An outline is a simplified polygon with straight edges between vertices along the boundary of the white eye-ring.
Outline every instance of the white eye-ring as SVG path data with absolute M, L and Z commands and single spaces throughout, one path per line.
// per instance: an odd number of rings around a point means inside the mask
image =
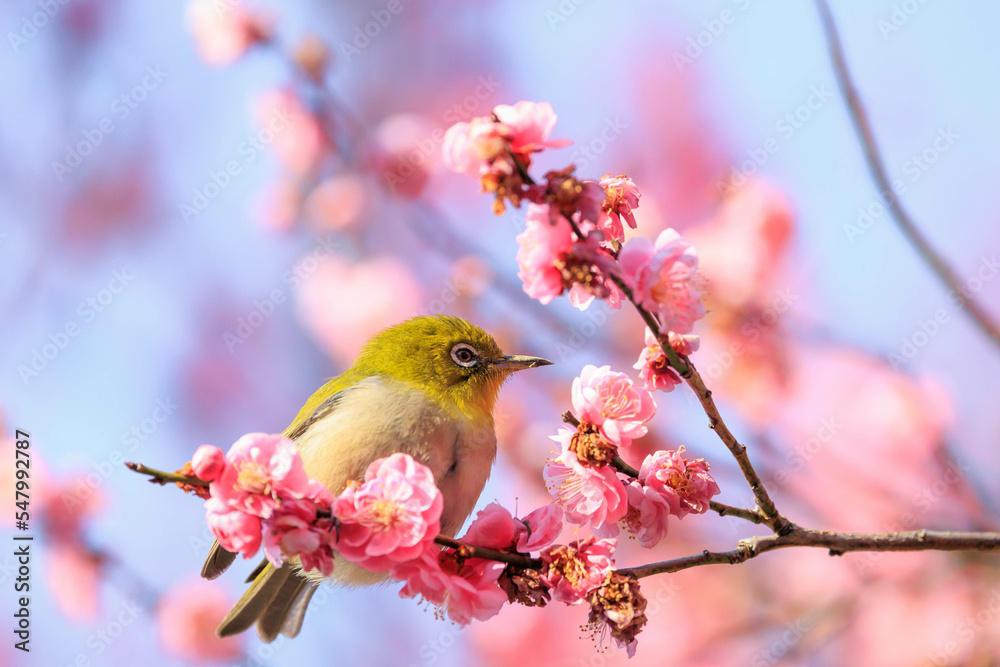
M 451 350 L 451 357 L 455 363 L 463 367 L 468 368 L 475 366 L 478 362 L 478 353 L 471 345 L 464 343 L 458 343 Z

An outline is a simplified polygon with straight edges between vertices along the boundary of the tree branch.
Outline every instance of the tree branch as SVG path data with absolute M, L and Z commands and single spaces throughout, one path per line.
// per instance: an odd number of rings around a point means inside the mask
M 139 463 L 125 462 L 126 467 L 138 473 L 152 477 L 151 481 L 163 484 L 171 482 L 193 486 L 208 487 L 210 483 L 197 477 L 176 473 L 166 472 L 151 468 Z
M 527 569 L 540 569 L 543 561 L 530 557 L 467 544 L 442 534 L 435 538 L 435 543 L 439 545 L 457 549 L 463 557 L 471 557 L 487 559 L 505 563 Z
M 915 223 L 903 207 L 893 190 L 872 130 L 858 93 L 847 67 L 840 38 L 833 17 L 826 0 L 816 0 L 837 81 L 848 107 L 850 117 L 862 144 L 867 165 L 876 184 L 885 197 L 887 206 L 901 231 L 948 289 L 962 296 L 968 314 L 985 334 L 996 344 L 1000 345 L 1000 327 L 984 309 L 969 295 L 963 290 L 960 278 L 917 227 Z
M 890 552 L 936 550 L 941 551 L 1000 551 L 1000 533 L 977 533 L 922 530 L 893 533 L 842 533 L 805 529 L 792 525 L 791 531 L 781 535 L 759 536 L 741 540 L 735 549 L 722 552 L 711 552 L 707 550 L 698 554 L 636 567 L 620 569 L 620 573 L 638 578 L 664 573 L 675 572 L 697 566 L 715 564 L 739 564 L 768 551 L 791 547 L 809 547 L 826 548 L 834 556 L 856 551 Z

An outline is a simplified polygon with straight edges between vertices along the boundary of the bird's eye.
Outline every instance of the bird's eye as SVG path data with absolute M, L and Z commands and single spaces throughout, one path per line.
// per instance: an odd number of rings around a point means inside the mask
M 455 363 L 463 367 L 469 368 L 477 364 L 478 358 L 478 354 L 472 346 L 465 343 L 459 343 L 452 348 L 451 353 L 451 357 Z

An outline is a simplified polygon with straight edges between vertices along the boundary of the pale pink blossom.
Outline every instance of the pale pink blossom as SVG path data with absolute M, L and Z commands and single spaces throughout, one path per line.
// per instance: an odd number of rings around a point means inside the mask
M 339 173 L 328 178 L 311 190 L 303 204 L 304 215 L 317 230 L 343 230 L 352 228 L 358 225 L 368 204 L 369 196 L 365 182 L 359 175 L 350 173 Z
M 104 503 L 104 496 L 100 489 L 89 483 L 87 476 L 81 475 L 61 479 L 41 477 L 40 490 L 38 494 L 37 514 L 43 518 L 43 527 L 47 537 L 69 544 L 82 543 L 84 521 L 98 514 Z
M 614 261 L 602 245 L 603 235 L 588 225 L 580 229 L 586 238 L 577 239 L 568 220 L 560 214 L 553 215 L 549 205 L 529 204 L 526 213 L 526 229 L 516 237 L 519 247 L 516 257 L 519 267 L 518 277 L 522 280 L 524 292 L 545 305 L 568 289 L 570 303 L 582 310 L 589 306 L 595 297 L 604 299 L 614 308 L 620 308 L 621 292 L 607 277 L 614 268 Z
M 217 447 L 210 445 L 202 445 L 196 451 L 191 460 L 191 465 L 195 475 L 201 479 L 210 482 L 214 481 L 221 476 L 227 464 L 225 454 Z
M 584 540 L 572 542 L 568 545 L 558 545 L 549 547 L 542 551 L 540 557 L 543 562 L 540 579 L 549 587 L 552 598 L 569 605 L 575 605 L 584 600 L 588 594 L 602 584 L 614 565 L 612 556 L 617 543 L 615 539 L 597 539 L 592 536 Z
M 237 60 L 252 46 L 269 38 L 270 28 L 267 21 L 240 4 L 224 2 L 217 0 L 190 0 L 186 12 L 187 23 L 194 36 L 199 55 L 208 64 L 222 66 L 231 64 Z
M 632 480 L 626 488 L 628 499 L 629 509 L 625 519 L 625 523 L 629 530 L 634 533 L 641 546 L 645 548 L 651 548 L 655 546 L 667 535 L 669 516 L 671 512 L 671 508 L 664 496 L 658 491 Z
M 527 101 L 521 101 L 514 105 L 498 105 L 492 110 L 501 125 L 501 133 L 510 144 L 511 150 L 518 154 L 528 154 L 548 148 L 559 148 L 569 145 L 570 141 L 563 139 L 548 139 L 556 123 L 557 116 L 549 103 L 545 102 L 538 103 Z
M 255 102 L 255 116 L 260 129 L 255 136 L 257 140 L 256 146 L 270 146 L 283 163 L 298 176 L 307 176 L 313 172 L 331 145 L 322 121 L 304 103 L 293 89 L 280 89 L 263 93 Z
M 211 496 L 230 509 L 237 509 L 261 517 L 267 517 L 279 503 L 282 498 L 303 498 L 310 490 L 310 481 L 294 443 L 284 436 L 252 433 L 243 436 L 233 445 L 226 457 L 228 463 L 219 477 L 210 486 Z
M 373 157 L 372 172 L 381 175 L 382 183 L 394 194 L 410 197 L 419 196 L 427 182 L 431 171 L 436 165 L 436 150 L 429 155 L 425 150 L 435 129 L 428 119 L 414 114 L 397 114 L 388 117 L 381 121 L 375 130 L 375 141 L 379 148 Z
M 608 174 L 599 181 L 606 195 L 601 208 L 608 218 L 603 227 L 610 238 L 620 243 L 624 241 L 624 230 L 623 221 L 632 229 L 636 229 L 636 221 L 632 210 L 638 207 L 640 193 L 634 182 L 624 175 L 612 177 Z
M 71 619 L 78 621 L 93 621 L 97 618 L 99 603 L 99 589 L 102 561 L 98 556 L 76 545 L 71 545 L 57 541 L 46 545 L 45 579 L 60 611 Z
M 535 510 L 516 522 L 516 547 L 518 552 L 529 553 L 542 549 L 554 542 L 562 532 L 564 512 L 557 505 L 549 504 Z
M 609 366 L 596 367 L 588 364 L 582 370 L 580 376 L 574 379 L 572 386 L 572 401 L 576 417 L 581 421 L 596 425 L 604 437 L 610 442 L 620 446 L 628 446 L 634 438 L 643 437 L 647 432 L 646 423 L 654 416 L 656 409 L 655 401 L 647 390 L 636 386 L 626 374 L 611 371 Z
M 496 503 L 491 503 L 480 511 L 461 540 L 469 544 L 499 550 L 515 550 L 521 553 L 537 551 L 554 542 L 562 530 L 562 510 L 554 505 L 547 505 L 537 509 L 522 519 L 514 518 L 508 510 Z
M 547 488 L 555 503 L 564 511 L 566 521 L 583 526 L 590 525 L 594 533 L 604 537 L 613 537 L 619 533 L 617 522 L 625 516 L 628 506 L 625 488 L 612 466 L 607 465 L 599 467 L 581 464 L 576 453 L 568 449 L 570 441 L 576 432 L 568 429 L 560 429 L 559 434 L 552 439 L 562 443 L 562 453 L 547 462 L 543 474 Z
M 446 167 L 456 172 L 462 173 L 477 179 L 488 172 L 493 161 L 504 153 L 509 145 L 501 133 L 501 127 L 488 117 L 477 117 L 469 121 L 454 124 L 445 132 L 442 149 L 443 161 Z
M 336 546 L 336 533 L 332 517 L 318 517 L 317 509 L 329 510 L 331 505 L 312 499 L 298 500 L 283 500 L 271 516 L 262 521 L 262 530 L 264 553 L 270 562 L 278 567 L 287 560 L 297 556 L 303 569 L 307 572 L 314 569 L 329 577 L 334 565 L 333 559 Z
M 229 662 L 239 659 L 242 654 L 241 640 L 236 635 L 221 639 L 215 635 L 215 629 L 225 616 L 233 602 L 220 587 L 198 579 L 191 579 L 169 587 L 157 605 L 156 616 L 161 642 L 168 651 L 186 661 Z
M 248 559 L 254 556 L 260 548 L 262 537 L 262 530 L 260 518 L 239 509 L 235 509 L 227 505 L 217 497 L 211 497 L 205 502 L 207 523 L 213 535 L 223 548 L 233 553 L 242 554 L 244 558 Z
M 434 482 L 433 473 L 406 453 L 397 453 L 388 457 L 376 460 L 367 469 L 364 482 L 359 485 L 349 485 L 334 502 L 333 511 L 341 523 L 337 548 L 343 557 L 360 566 L 373 571 L 387 571 L 395 564 L 417 558 L 439 533 L 443 499 Z
M 459 558 L 453 550 L 443 551 L 433 543 L 426 545 L 419 557 L 399 563 L 391 571 L 392 577 L 406 582 L 399 593 L 400 597 L 408 598 L 420 596 L 429 602 L 446 610 L 450 620 L 465 626 L 473 619 L 484 621 L 496 615 L 508 598 L 497 582 L 505 567 L 504 563 L 476 558 Z
M 709 472 L 709 465 L 705 459 L 688 460 L 683 455 L 685 449 L 682 445 L 676 450 L 661 450 L 647 456 L 640 467 L 639 474 L 639 482 L 663 496 L 670 508 L 671 513 L 681 518 L 689 513 L 703 513 L 708 510 L 711 498 L 721 492 L 720 488 Z
M 700 289 L 697 284 L 698 257 L 694 248 L 673 229 L 662 231 L 653 244 L 646 237 L 634 237 L 623 246 L 618 257 L 625 280 L 633 291 L 636 302 L 659 316 L 663 329 L 683 334 L 691 333 L 694 322 L 705 315 Z
M 632 367 L 640 371 L 640 378 L 648 391 L 661 390 L 668 392 L 672 391 L 674 387 L 682 383 L 682 379 L 679 374 L 669 363 L 668 359 L 655 335 L 647 328 L 645 332 L 645 346 L 641 352 L 638 361 Z M 678 354 L 689 355 L 700 347 L 700 340 L 698 336 L 692 335 L 683 335 L 673 332 L 669 332 L 668 339 L 671 345 Z

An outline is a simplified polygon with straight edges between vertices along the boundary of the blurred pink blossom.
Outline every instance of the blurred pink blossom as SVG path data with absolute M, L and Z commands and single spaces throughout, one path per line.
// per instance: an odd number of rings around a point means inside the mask
M 615 539 L 597 539 L 592 536 L 584 540 L 572 542 L 568 545 L 558 545 L 549 547 L 543 550 L 540 557 L 543 562 L 540 579 L 549 587 L 553 599 L 571 605 L 576 605 L 583 601 L 587 595 L 602 583 L 614 565 L 612 556 L 617 543 Z
M 357 175 L 348 173 L 334 175 L 324 180 L 309 193 L 303 205 L 305 215 L 315 228 L 322 231 L 351 229 L 357 225 L 368 203 L 369 197 L 364 180 Z
M 270 23 L 241 4 L 222 2 L 218 0 L 190 0 L 187 7 L 186 16 L 188 26 L 194 36 L 199 54 L 205 62 L 212 65 L 223 66 L 231 64 L 240 58 L 246 51 L 256 43 L 268 40 L 270 35 Z
M 628 446 L 634 438 L 643 437 L 647 432 L 646 423 L 654 416 L 656 409 L 655 401 L 646 389 L 635 386 L 634 382 L 624 373 L 611 371 L 609 366 L 596 367 L 587 364 L 572 384 L 572 403 L 576 417 L 581 421 L 596 425 L 604 437 L 610 442 L 620 446 Z
M 186 661 L 227 662 L 239 659 L 242 654 L 241 640 L 237 635 L 221 639 L 217 637 L 214 630 L 232 606 L 232 601 L 221 588 L 199 579 L 192 579 L 172 585 L 160 600 L 157 609 L 157 619 L 162 645 L 170 652 Z
M 444 134 L 442 152 L 444 165 L 453 171 L 477 178 L 489 171 L 492 162 L 503 153 L 507 146 L 498 125 L 487 117 L 477 117 L 468 122 L 462 122 L 452 125 Z
M 633 291 L 636 302 L 659 316 L 663 330 L 686 334 L 692 331 L 694 322 L 705 316 L 705 309 L 702 303 L 701 292 L 697 284 L 698 255 L 694 248 L 673 229 L 667 229 L 659 234 L 654 244 L 644 237 L 634 237 L 623 246 L 618 258 L 626 281 Z
M 367 340 L 379 331 L 417 313 L 422 298 L 418 281 L 406 265 L 391 257 L 379 256 L 354 264 L 338 256 L 333 255 L 317 264 L 303 265 L 302 286 L 296 293 L 298 314 L 307 330 L 334 358 L 344 362 L 353 360 Z M 366 298 L 357 298 L 362 293 Z
M 569 145 L 571 141 L 564 139 L 548 139 L 558 119 L 550 103 L 544 102 L 539 103 L 522 100 L 514 105 L 498 105 L 492 110 L 501 125 L 501 133 L 509 143 L 513 152 L 519 154 L 528 154 L 548 148 L 560 148 Z
M 435 485 L 432 471 L 407 454 L 397 453 L 386 458 L 375 460 L 367 469 L 364 482 L 359 485 L 349 485 L 334 502 L 333 512 L 341 521 L 337 548 L 343 557 L 360 566 L 373 571 L 386 571 L 398 563 L 418 558 L 426 546 L 432 545 L 440 530 L 440 519 L 444 498 Z
M 102 562 L 100 557 L 78 546 L 62 543 L 57 541 L 46 546 L 46 559 L 45 580 L 60 610 L 72 619 L 79 621 L 93 621 L 98 613 L 100 579 Z
M 385 118 L 375 129 L 375 140 L 379 149 L 374 157 L 373 170 L 379 175 L 383 183 L 390 192 L 407 197 L 416 197 L 423 191 L 431 172 L 437 164 L 438 152 L 431 137 L 434 131 L 432 124 L 424 117 L 413 114 L 398 114 Z
M 703 459 L 690 460 L 683 456 L 685 449 L 682 445 L 676 451 L 668 450 L 660 450 L 646 457 L 639 470 L 639 482 L 659 493 L 668 503 L 671 512 L 680 518 L 690 513 L 703 513 L 709 509 L 709 503 L 712 497 L 720 493 L 720 488 L 709 473 L 709 464 Z
M 279 158 L 293 173 L 300 177 L 308 176 L 318 165 L 326 152 L 332 147 L 321 119 L 305 106 L 298 94 L 293 89 L 281 89 L 262 94 L 255 102 L 255 116 L 260 127 L 254 147 L 272 146 Z

